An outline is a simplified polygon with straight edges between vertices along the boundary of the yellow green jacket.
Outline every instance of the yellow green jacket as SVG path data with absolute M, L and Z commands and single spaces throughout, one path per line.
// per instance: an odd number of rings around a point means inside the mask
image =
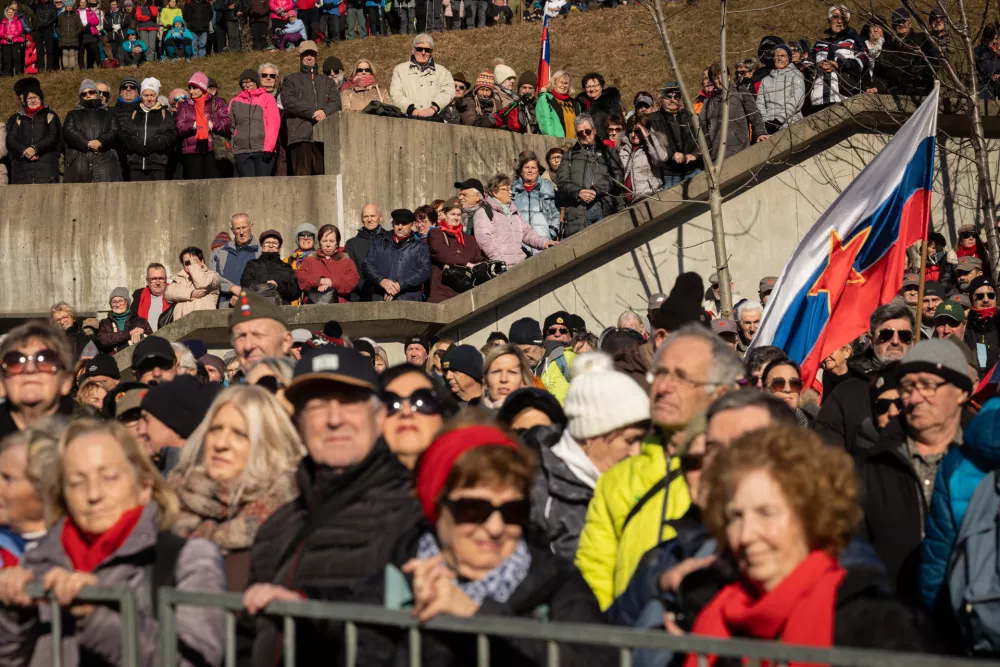
M 546 390 L 554 396 L 559 402 L 561 406 L 564 406 L 569 387 L 569 378 L 561 371 L 558 360 L 552 360 L 547 365 L 540 378 L 544 385 Z M 573 361 L 576 355 L 569 346 L 563 349 L 562 355 L 565 359 L 567 369 L 571 369 Z
M 635 504 L 666 474 L 667 466 L 665 451 L 658 437 L 644 441 L 640 455 L 622 460 L 599 477 L 588 510 L 585 525 L 581 534 L 575 563 L 594 593 L 602 610 L 606 610 L 618 596 L 624 592 L 643 555 L 654 546 L 675 536 L 675 530 L 664 522 L 681 518 L 690 507 L 690 496 L 684 478 L 679 473 L 667 488 L 666 508 L 664 516 L 664 491 L 660 491 L 647 502 L 622 531 L 626 518 Z M 670 460 L 670 470 L 680 469 L 677 456 Z
M 172 27 L 174 19 L 178 17 L 183 18 L 183 10 L 179 7 L 175 8 L 163 7 L 159 13 L 159 24 L 169 31 Z

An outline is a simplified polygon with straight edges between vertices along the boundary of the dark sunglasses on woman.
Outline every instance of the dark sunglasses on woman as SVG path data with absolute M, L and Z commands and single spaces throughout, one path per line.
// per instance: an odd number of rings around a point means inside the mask
M 894 404 L 901 413 L 903 409 L 902 399 L 898 397 L 894 399 L 877 399 L 874 404 L 874 410 L 877 415 L 886 414 Z
M 414 391 L 408 396 L 402 396 L 390 391 L 383 392 L 383 401 L 387 408 L 387 415 L 391 417 L 404 410 L 404 401 L 408 401 L 410 406 L 410 412 L 426 415 L 436 415 L 441 413 L 441 404 L 436 394 L 430 389 L 422 388 Z
M 29 361 L 33 362 L 38 372 L 42 373 L 55 374 L 64 368 L 55 351 L 44 349 L 32 355 L 28 355 L 17 351 L 8 352 L 0 361 L 0 366 L 7 377 L 15 376 L 26 372 Z
M 269 393 L 276 394 L 279 389 L 284 388 L 285 385 L 277 377 L 272 375 L 273 376 L 262 376 L 255 384 L 267 390 Z
M 768 388 L 773 392 L 785 392 L 787 387 L 787 391 L 797 392 L 801 392 L 803 385 L 802 379 L 796 378 L 773 378 L 768 384 Z
M 464 498 L 456 500 L 446 499 L 441 504 L 449 509 L 458 524 L 483 524 L 491 517 L 494 512 L 499 512 L 504 522 L 509 525 L 525 525 L 530 515 L 530 501 L 526 499 L 510 501 L 497 506 L 485 499 Z

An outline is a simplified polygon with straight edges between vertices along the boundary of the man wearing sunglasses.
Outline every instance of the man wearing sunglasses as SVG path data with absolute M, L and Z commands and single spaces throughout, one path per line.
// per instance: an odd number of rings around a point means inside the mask
M 63 129 L 63 136 L 66 146 L 63 182 L 71 183 L 120 182 L 123 177 L 116 150 L 122 132 L 118 119 L 103 103 L 97 82 L 86 78 L 81 84 L 79 92 L 80 103 L 67 114 Z
M 870 378 L 888 362 L 901 360 L 914 343 L 915 319 L 912 309 L 903 304 L 893 302 L 877 308 L 870 317 L 870 331 L 872 347 L 863 354 L 849 360 L 849 367 L 855 376 L 841 382 L 829 396 L 825 396 L 813 427 L 819 434 L 832 442 L 842 443 L 850 454 L 857 453 L 857 437 L 864 421 L 871 418 Z
M 111 108 L 111 112 L 118 120 L 119 124 L 125 132 L 127 122 L 131 115 L 140 105 L 139 82 L 135 77 L 127 76 L 119 83 L 119 94 L 115 106 Z M 123 175 L 123 180 L 130 180 L 129 174 L 128 153 L 124 144 L 118 147 L 117 152 Z
M 906 603 L 917 600 L 917 562 L 939 464 L 949 450 L 962 442 L 963 411 L 973 389 L 966 359 L 960 348 L 950 341 L 926 340 L 909 349 L 897 371 L 899 395 L 902 401 L 902 415 L 894 422 L 889 422 L 874 449 L 863 454 L 859 467 L 864 515 L 860 535 L 870 542 L 885 565 L 897 595 Z
M 591 114 L 583 113 L 576 117 L 574 124 L 577 142 L 565 155 L 556 177 L 559 194 L 567 204 L 564 237 L 568 237 L 620 209 L 622 186 L 625 178 L 623 167 L 617 153 L 598 140 L 597 126 Z
M 395 105 L 402 109 L 406 115 L 415 118 L 430 118 L 435 116 L 451 103 L 455 95 L 455 85 L 451 72 L 433 61 L 434 39 L 429 34 L 421 33 L 414 38 L 412 44 L 412 53 L 409 60 L 396 66 L 393 71 L 390 88 L 390 97 Z
M 652 129 L 666 138 L 668 153 L 671 157 L 662 168 L 664 179 L 664 191 L 689 179 L 700 171 L 699 155 L 692 128 L 697 121 L 685 108 L 679 86 L 676 81 L 668 81 L 662 89 L 660 99 L 660 109 L 651 115 Z
M 1000 332 L 997 319 L 997 291 L 992 278 L 981 274 L 970 283 L 970 292 L 972 307 L 968 317 L 965 341 L 973 352 L 982 372 L 989 371 L 1000 359 Z
M 69 416 L 75 405 L 70 396 L 73 386 L 73 353 L 68 340 L 58 325 L 34 321 L 13 328 L 0 343 L 0 380 L 6 400 L 0 406 L 0 437 L 29 428 L 40 418 L 58 413 Z
M 299 469 L 300 497 L 282 507 L 259 529 L 251 551 L 251 579 L 243 599 L 249 614 L 256 615 L 273 600 L 300 600 L 304 591 L 328 601 L 342 601 L 358 584 L 383 573 L 401 536 L 416 528 L 423 517 L 417 500 L 410 494 L 411 482 L 409 473 L 380 437 L 387 410 L 378 396 L 378 378 L 370 360 L 352 349 L 328 345 L 304 355 L 295 367 L 293 380 L 286 389 L 286 396 L 295 409 L 293 419 L 308 452 Z M 281 645 L 279 628 L 269 618 L 260 618 L 247 641 L 252 644 L 253 663 L 269 663 Z M 297 646 L 308 655 L 319 655 L 339 647 L 339 641 L 326 641 L 320 633 L 304 633 Z

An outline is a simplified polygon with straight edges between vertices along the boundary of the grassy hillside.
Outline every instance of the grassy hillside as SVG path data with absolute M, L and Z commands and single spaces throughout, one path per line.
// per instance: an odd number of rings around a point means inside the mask
M 654 90 L 673 76 L 646 9 L 634 7 L 575 12 L 551 23 L 552 68 L 570 70 L 578 87 L 580 74 L 593 70 L 602 72 L 610 85 L 618 86 L 629 103 L 635 90 Z M 202 61 L 147 64 L 135 69 L 48 73 L 39 75 L 49 103 L 61 116 L 75 105 L 80 81 L 86 76 L 107 81 L 115 91 L 121 78 L 130 74 L 140 79 L 153 75 L 161 80 L 163 95 L 176 87 L 185 87 L 189 75 L 200 68 L 219 82 L 222 94 L 228 98 L 237 93 L 239 73 L 269 59 L 279 65 L 283 73 L 298 68 L 296 56 L 272 51 L 216 55 Z M 463 71 L 470 79 L 501 57 L 518 72 L 536 70 L 541 24 L 516 22 L 510 26 L 438 33 L 435 59 L 453 72 Z M 732 0 L 727 58 L 732 62 L 755 54 L 760 36 L 776 33 L 790 40 L 804 37 L 815 40 L 825 25 L 826 2 L 815 0 Z M 677 54 L 693 87 L 697 85 L 702 67 L 719 58 L 718 27 L 718 2 L 702 0 L 697 4 L 678 4 L 669 6 L 669 21 Z M 373 60 L 380 85 L 388 86 L 391 68 L 409 56 L 409 39 L 405 35 L 335 43 L 331 49 L 321 48 L 320 61 L 335 54 L 350 68 L 361 57 Z M 0 78 L 0 117 L 6 118 L 16 110 L 17 100 L 9 93 L 14 78 Z

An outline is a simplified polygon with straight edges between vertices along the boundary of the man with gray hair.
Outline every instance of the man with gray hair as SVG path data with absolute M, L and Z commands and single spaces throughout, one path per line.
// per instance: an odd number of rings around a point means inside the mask
M 622 203 L 621 196 L 624 177 L 624 170 L 617 154 L 599 139 L 594 120 L 589 114 L 584 113 L 576 117 L 574 125 L 578 142 L 564 155 L 562 163 L 556 175 L 559 195 L 566 204 L 566 215 L 563 237 L 567 237 L 619 210 Z
M 739 331 L 739 341 L 737 345 L 737 351 L 744 354 L 752 341 L 760 325 L 762 316 L 763 306 L 760 302 L 748 299 L 741 302 L 735 309 L 735 318 Z
M 361 269 L 375 240 L 388 234 L 387 230 L 382 226 L 382 213 L 380 207 L 372 202 L 364 205 L 361 211 L 361 226 L 356 235 L 345 243 L 345 250 L 350 258 L 355 264 L 361 278 L 351 295 L 351 301 L 370 301 L 373 287 L 363 276 Z
M 902 303 L 889 303 L 875 309 L 870 318 L 870 333 L 872 347 L 856 359 L 852 357 L 848 362 L 849 369 L 856 376 L 841 382 L 829 396 L 825 397 L 813 426 L 817 433 L 833 442 L 842 444 L 852 455 L 856 453 L 857 436 L 864 421 L 873 417 L 870 393 L 869 378 L 887 363 L 901 361 L 914 342 L 915 321 L 913 311 Z
M 617 327 L 621 329 L 630 329 L 636 331 L 642 335 L 644 339 L 648 339 L 648 333 L 644 319 L 630 309 L 622 313 L 617 320 Z
M 323 175 L 325 171 L 322 145 L 313 141 L 313 129 L 315 125 L 341 110 L 341 99 L 338 87 L 330 78 L 322 75 L 317 66 L 317 47 L 314 41 L 306 40 L 299 45 L 297 51 L 300 58 L 300 71 L 284 76 L 282 88 L 282 99 L 287 130 L 288 158 L 291 174 L 296 176 Z
M 245 645 L 252 644 L 252 656 L 240 656 L 243 664 L 269 664 L 281 646 L 280 627 L 259 613 L 274 600 L 301 600 L 303 591 L 331 602 L 348 600 L 356 586 L 381 573 L 392 560 L 398 539 L 416 529 L 422 519 L 419 503 L 410 493 L 411 480 L 409 473 L 380 437 L 387 410 L 378 397 L 379 381 L 370 359 L 353 349 L 329 345 L 300 359 L 284 394 L 295 410 L 293 418 L 308 454 L 299 465 L 300 497 L 279 508 L 259 529 L 250 552 L 250 582 L 242 598 L 247 611 L 258 618 Z M 323 655 L 341 649 L 338 634 L 303 632 L 296 649 L 304 655 Z
M 658 434 L 646 440 L 639 455 L 625 459 L 608 470 L 598 479 L 579 544 L 575 562 L 605 611 L 624 590 L 644 554 L 661 541 L 673 538 L 677 532 L 668 522 L 682 517 L 691 503 L 688 489 L 679 473 L 679 462 L 672 453 L 682 442 L 688 425 L 704 412 L 715 399 L 732 389 L 744 374 L 743 362 L 730 347 L 700 324 L 685 324 L 669 336 L 658 349 L 647 378 L 650 384 L 651 417 Z
M 393 71 L 390 88 L 390 96 L 394 104 L 404 111 L 407 116 L 422 119 L 434 117 L 450 104 L 455 94 L 455 85 L 451 73 L 445 68 L 435 63 L 433 57 L 434 39 L 426 33 L 421 33 L 413 39 L 410 60 L 396 66 Z

